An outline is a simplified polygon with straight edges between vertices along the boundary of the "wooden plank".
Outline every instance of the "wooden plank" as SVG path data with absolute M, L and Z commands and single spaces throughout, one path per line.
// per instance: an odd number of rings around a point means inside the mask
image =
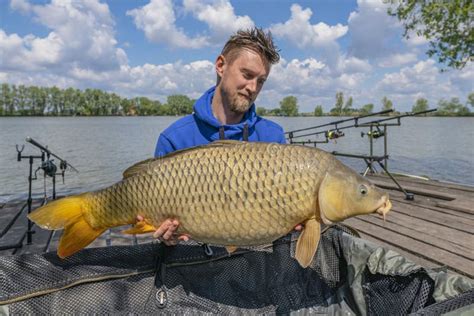
M 362 232 L 375 238 L 380 239 L 390 244 L 394 245 L 419 256 L 427 260 L 435 262 L 440 265 L 444 265 L 457 272 L 472 278 L 474 277 L 474 267 L 472 261 L 442 249 L 427 245 L 424 243 L 414 239 L 383 228 L 383 227 L 366 222 L 356 217 L 346 220 L 346 223 L 354 227 Z
M 407 226 L 406 221 L 395 221 L 391 218 L 384 223 L 382 219 L 374 216 L 361 216 L 359 219 L 386 229 L 424 243 L 444 250 L 470 260 L 474 260 L 474 252 L 471 247 L 466 245 L 473 245 L 473 236 L 468 234 L 462 237 L 462 241 L 455 243 L 433 234 L 424 228 L 424 221 L 418 220 L 417 223 L 420 226 L 412 227 L 415 225 Z M 444 235 L 441 237 L 447 237 L 451 240 L 456 235 L 454 230 L 451 230 L 451 234 L 448 236 Z
M 456 196 L 450 194 L 442 193 L 438 191 L 423 189 L 418 188 L 413 186 L 410 186 L 402 185 L 403 189 L 408 192 L 420 195 L 437 198 L 442 200 L 451 201 L 456 199 Z M 391 184 L 379 181 L 370 181 L 374 184 L 379 187 L 392 190 L 401 191 L 395 183 Z
M 446 241 L 450 243 L 458 245 L 464 248 L 465 251 L 474 252 L 474 234 L 457 230 L 456 227 L 450 227 L 427 221 L 424 219 L 417 219 L 403 213 L 398 212 L 395 210 L 387 215 L 387 222 L 393 223 L 413 230 L 414 231 Z M 372 218 L 377 219 L 382 223 L 384 222 L 379 216 L 371 215 Z
M 457 212 L 457 211 L 448 210 L 432 207 L 420 205 L 413 205 L 409 203 L 405 203 L 402 201 L 398 201 L 392 200 L 393 206 L 397 211 L 402 212 L 413 217 L 422 218 L 432 222 L 451 227 L 455 227 L 458 229 L 468 233 L 474 233 L 474 220 L 472 215 Z
M 474 214 L 471 214 L 441 207 L 437 206 L 437 203 L 441 201 L 433 198 L 416 195 L 414 200 L 406 200 L 404 195 L 400 192 L 396 191 L 388 191 L 390 198 L 393 203 L 397 203 L 398 202 L 405 205 L 410 205 L 416 207 L 430 208 L 435 211 L 451 214 L 460 217 L 470 219 L 474 219 Z
M 469 185 L 453 183 L 451 182 L 446 182 L 434 180 L 424 180 L 407 177 L 399 176 L 393 176 L 398 182 L 406 184 L 413 184 L 441 189 L 448 189 L 462 191 L 472 193 L 474 193 L 474 187 Z M 393 182 L 387 175 L 383 174 L 368 174 L 367 176 L 369 179 L 374 178 L 384 181 Z
M 458 199 L 454 200 L 456 201 L 444 202 L 436 202 L 437 207 L 445 208 L 474 215 L 474 208 L 473 210 L 474 201 L 458 201 Z
M 451 214 L 447 214 L 442 212 L 433 211 L 432 209 L 423 207 L 409 205 L 407 204 L 394 204 L 393 209 L 397 212 L 402 213 L 408 216 L 419 219 L 439 225 L 456 228 L 458 230 L 463 232 L 472 234 L 474 225 L 474 220 L 460 217 Z M 390 216 L 390 213 L 387 215 Z

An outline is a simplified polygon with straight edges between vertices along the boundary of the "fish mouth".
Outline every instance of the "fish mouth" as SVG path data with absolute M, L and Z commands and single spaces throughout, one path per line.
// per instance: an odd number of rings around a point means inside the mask
M 392 206 L 392 204 L 388 197 L 385 197 L 383 204 L 378 208 L 375 212 L 379 214 L 383 217 L 385 223 L 386 217 L 386 215 L 390 210 Z

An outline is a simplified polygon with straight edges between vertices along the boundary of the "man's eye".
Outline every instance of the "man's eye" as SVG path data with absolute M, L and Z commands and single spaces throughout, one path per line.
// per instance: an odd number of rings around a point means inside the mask
M 246 79 L 250 79 L 253 77 L 248 73 L 243 73 L 244 78 Z
M 258 82 L 259 85 L 263 85 L 264 84 L 266 80 L 264 79 L 259 79 Z

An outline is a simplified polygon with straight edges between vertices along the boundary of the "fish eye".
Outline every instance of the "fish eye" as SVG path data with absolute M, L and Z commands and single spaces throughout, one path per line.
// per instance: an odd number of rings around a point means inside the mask
M 359 187 L 359 191 L 362 195 L 366 195 L 368 192 L 368 188 L 364 185 L 360 185 Z

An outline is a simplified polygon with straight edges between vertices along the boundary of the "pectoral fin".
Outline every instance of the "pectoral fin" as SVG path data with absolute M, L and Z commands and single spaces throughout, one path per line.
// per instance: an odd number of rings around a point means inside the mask
M 238 248 L 237 246 L 227 246 L 225 247 L 228 253 L 230 254 L 236 251 Z
M 132 228 L 122 231 L 123 234 L 143 234 L 148 233 L 155 232 L 157 228 L 156 229 L 153 225 L 149 224 L 145 221 L 140 221 L 136 223 Z
M 304 269 L 309 266 L 315 254 L 319 243 L 321 230 L 319 221 L 318 221 L 313 217 L 304 224 L 304 228 L 298 239 L 296 246 L 296 251 L 295 258 Z

